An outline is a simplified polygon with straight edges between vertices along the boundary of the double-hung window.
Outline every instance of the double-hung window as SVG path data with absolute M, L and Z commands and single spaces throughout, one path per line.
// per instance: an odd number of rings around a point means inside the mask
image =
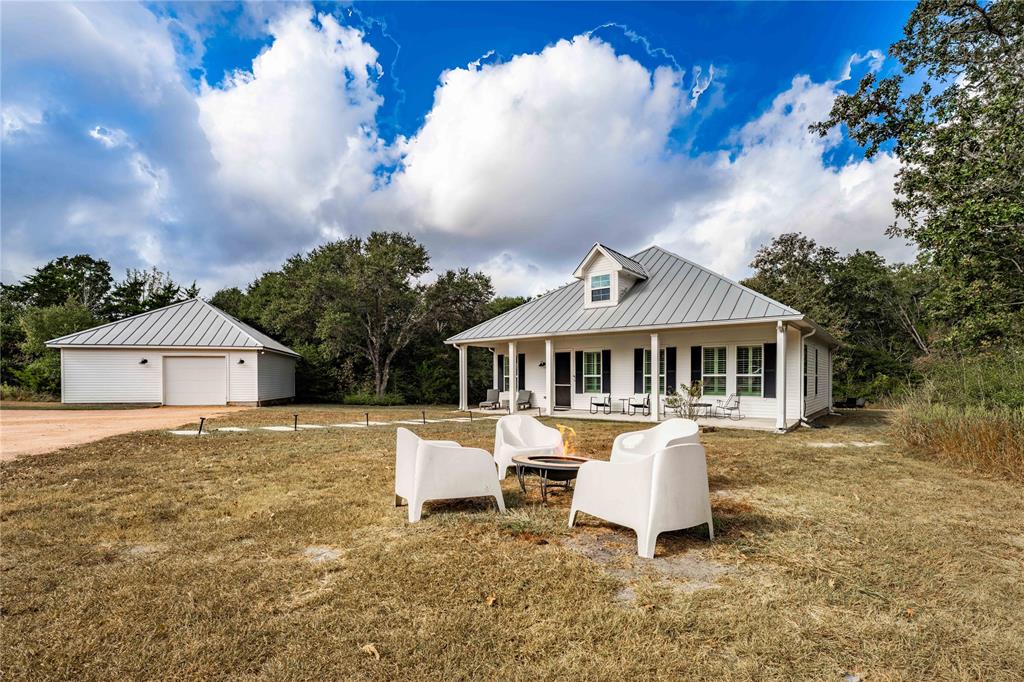
M 652 384 L 651 349 L 644 349 L 644 364 L 643 368 L 644 374 L 644 393 L 649 394 L 652 392 Z M 666 359 L 665 348 L 659 349 L 659 394 L 664 395 L 666 390 Z
M 504 376 L 503 379 L 503 390 L 508 392 L 510 385 L 510 365 L 509 358 L 504 358 L 503 367 Z
M 738 346 L 736 350 L 736 393 L 741 396 L 752 396 L 761 397 L 763 385 L 763 346 Z
M 602 355 L 600 351 L 585 351 L 583 354 L 583 387 L 585 393 L 600 393 L 602 386 Z
M 611 297 L 611 274 L 603 274 L 601 275 L 594 275 L 590 277 L 591 300 L 593 302 L 609 301 Z
M 726 347 L 703 347 L 702 380 L 704 395 L 721 396 L 726 396 Z

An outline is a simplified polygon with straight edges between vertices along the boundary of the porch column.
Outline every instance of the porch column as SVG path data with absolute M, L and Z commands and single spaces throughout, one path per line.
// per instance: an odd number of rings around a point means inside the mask
M 777 405 L 776 428 L 781 432 L 786 431 L 786 405 L 788 396 L 786 385 L 786 378 L 787 374 L 786 363 L 787 352 L 786 345 L 786 325 L 781 321 L 777 321 L 777 330 L 776 387 L 776 397 Z
M 518 366 L 517 342 L 511 341 L 508 345 L 508 356 L 506 361 L 509 368 L 509 411 L 512 415 L 517 412 L 517 402 L 518 372 L 522 370 Z
M 459 379 L 459 410 L 468 410 L 468 346 L 464 345 L 458 345 Z
M 492 356 L 492 387 L 501 391 L 503 387 L 502 382 L 503 377 L 501 376 L 498 361 L 498 353 L 496 348 L 491 348 Z
M 650 342 L 651 352 L 651 380 L 651 415 L 650 420 L 656 422 L 659 420 L 660 412 L 660 392 L 659 385 L 660 375 L 659 352 L 659 338 L 657 333 L 652 333 Z
M 552 417 L 554 410 L 554 345 L 552 339 L 545 339 L 545 389 L 547 397 L 546 408 L 546 414 Z

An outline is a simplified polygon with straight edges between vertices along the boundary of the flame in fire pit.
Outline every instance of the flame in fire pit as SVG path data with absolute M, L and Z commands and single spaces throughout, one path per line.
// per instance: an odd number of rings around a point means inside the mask
M 560 424 L 556 424 L 557 427 L 562 436 L 563 446 L 563 454 L 568 455 L 572 455 L 576 453 L 576 440 L 577 436 L 575 430 L 571 427 Z

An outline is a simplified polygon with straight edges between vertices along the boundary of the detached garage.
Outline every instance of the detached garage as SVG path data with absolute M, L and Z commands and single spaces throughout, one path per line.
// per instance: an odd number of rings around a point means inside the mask
M 289 348 L 200 299 L 194 299 L 51 340 L 46 345 L 61 349 L 62 401 L 66 403 L 159 403 L 169 405 L 217 405 L 232 404 L 257 405 L 293 399 L 295 392 L 295 362 L 299 356 Z

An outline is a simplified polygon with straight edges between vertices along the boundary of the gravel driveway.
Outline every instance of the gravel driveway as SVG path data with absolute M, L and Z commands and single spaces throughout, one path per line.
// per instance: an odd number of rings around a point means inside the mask
M 0 461 L 9 461 L 23 455 L 41 454 L 62 448 L 102 439 L 114 435 L 138 431 L 169 428 L 198 423 L 199 417 L 210 417 L 253 408 L 242 406 L 216 406 L 212 407 L 166 407 L 135 409 L 64 410 L 60 409 L 16 409 L 0 410 Z

